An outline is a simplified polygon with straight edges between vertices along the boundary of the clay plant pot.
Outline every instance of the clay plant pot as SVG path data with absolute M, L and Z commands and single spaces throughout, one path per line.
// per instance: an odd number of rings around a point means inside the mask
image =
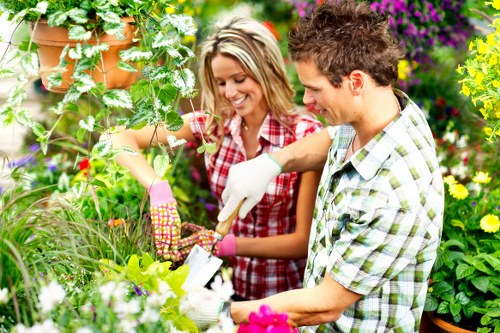
M 429 333 L 475 333 L 475 331 L 468 330 L 454 325 L 450 323 L 445 321 L 439 317 L 433 312 L 426 312 L 431 325 L 429 325 Z M 421 329 L 420 332 L 427 333 Z
M 99 37 L 99 43 L 105 43 L 110 46 L 108 51 L 102 53 L 102 59 L 97 68 L 90 73 L 95 82 L 106 82 L 106 89 L 128 89 L 137 79 L 140 73 L 123 71 L 116 66 L 120 59 L 118 52 L 129 48 L 137 44 L 133 41 L 135 26 L 130 23 L 135 20 L 131 17 L 122 19 L 125 23 L 123 34 L 126 39 L 120 40 L 113 35 L 104 34 Z M 33 36 L 33 40 L 38 46 L 38 52 L 40 64 L 42 82 L 47 89 L 48 87 L 48 75 L 50 75 L 50 69 L 58 66 L 63 48 L 67 45 L 73 47 L 78 43 L 82 44 L 84 43 L 95 45 L 98 43 L 96 39 L 92 38 L 86 41 L 81 41 L 69 39 L 68 34 L 68 30 L 62 27 L 49 27 L 47 20 L 42 19 L 37 24 L 35 29 L 32 24 Z M 74 70 L 74 60 L 66 56 L 67 63 L 66 71 L 62 73 L 62 85 L 56 87 L 52 87 L 48 90 L 58 93 L 65 93 L 73 81 L 71 77 Z

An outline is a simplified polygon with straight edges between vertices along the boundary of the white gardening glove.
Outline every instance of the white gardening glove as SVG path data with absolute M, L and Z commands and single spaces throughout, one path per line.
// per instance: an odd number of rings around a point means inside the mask
M 231 167 L 229 171 L 226 187 L 222 194 L 222 199 L 225 205 L 218 216 L 218 221 L 226 221 L 229 217 L 236 209 L 241 200 L 245 199 L 239 210 L 239 216 L 242 220 L 248 213 L 263 197 L 269 185 L 274 178 L 280 174 L 282 170 L 280 165 L 268 154 L 263 154 L 251 160 L 237 164 Z
M 189 292 L 181 301 L 180 306 L 180 310 L 190 319 L 194 322 L 199 329 L 205 329 L 219 322 L 219 316 L 221 315 L 221 311 L 224 304 L 224 300 L 208 290 L 204 288 L 199 288 Z

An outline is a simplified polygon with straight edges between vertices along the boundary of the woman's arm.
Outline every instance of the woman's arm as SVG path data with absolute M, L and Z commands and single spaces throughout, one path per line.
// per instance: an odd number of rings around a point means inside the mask
M 236 255 L 240 256 L 244 256 L 268 258 L 283 258 L 290 259 L 307 257 L 307 252 L 309 236 L 317 190 L 321 174 L 318 170 L 313 172 L 307 172 L 300 174 L 298 193 L 297 197 L 296 214 L 297 215 L 295 232 L 292 233 L 262 238 L 244 238 L 236 237 Z
M 133 176 L 147 189 L 153 184 L 161 181 L 161 179 L 156 173 L 151 165 L 147 161 L 140 150 L 158 143 L 167 144 L 167 136 L 172 135 L 178 139 L 183 139 L 187 141 L 194 141 L 195 139 L 189 125 L 191 114 L 188 114 L 183 117 L 184 121 L 184 126 L 177 132 L 169 131 L 163 126 L 146 126 L 139 130 L 127 129 L 124 127 L 118 127 L 116 131 L 111 132 L 109 131 L 101 135 L 100 140 L 111 140 L 114 148 L 128 147 L 138 152 L 136 156 L 125 152 L 118 154 L 116 159 L 118 163 L 128 169 Z

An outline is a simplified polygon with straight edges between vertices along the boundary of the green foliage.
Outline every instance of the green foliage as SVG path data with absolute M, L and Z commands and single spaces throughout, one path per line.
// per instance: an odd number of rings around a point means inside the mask
M 482 332 L 490 332 L 500 324 L 496 309 L 500 300 L 500 281 L 498 277 L 500 273 L 500 239 L 498 215 L 498 202 L 500 202 L 500 190 L 497 177 L 490 177 L 488 172 L 478 173 L 464 186 L 451 175 L 445 178 L 446 187 L 445 210 L 442 239 L 438 252 L 438 256 L 431 274 L 431 281 L 424 311 L 434 311 L 462 327 L 475 330 L 480 328 Z

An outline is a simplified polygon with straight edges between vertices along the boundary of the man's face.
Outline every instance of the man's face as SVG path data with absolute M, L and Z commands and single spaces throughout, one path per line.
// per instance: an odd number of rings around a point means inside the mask
M 306 89 L 304 94 L 303 101 L 305 105 L 312 104 L 325 118 L 326 122 L 330 125 L 337 125 L 351 122 L 351 112 L 349 112 L 349 103 L 351 95 L 350 91 L 346 87 L 346 83 L 344 78 L 341 88 L 335 88 L 330 82 L 326 76 L 319 71 L 313 60 L 301 61 L 296 63 L 296 68 L 299 79 Z

